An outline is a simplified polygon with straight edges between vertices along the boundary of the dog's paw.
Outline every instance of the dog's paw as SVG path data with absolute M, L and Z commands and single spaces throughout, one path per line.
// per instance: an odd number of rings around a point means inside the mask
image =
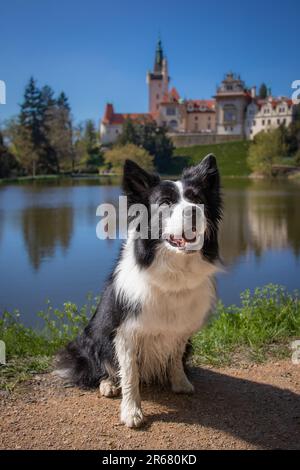
M 105 379 L 100 382 L 99 389 L 100 395 L 107 397 L 114 397 L 118 395 L 119 395 L 120 391 L 120 387 L 119 389 L 110 379 Z
M 171 387 L 173 392 L 175 393 L 182 394 L 193 394 L 195 390 L 193 384 L 185 377 L 181 379 L 183 380 L 177 381 L 172 383 Z
M 121 423 L 125 425 L 130 428 L 137 428 L 141 426 L 144 423 L 145 419 L 144 417 L 141 409 L 135 406 L 134 407 L 121 409 Z

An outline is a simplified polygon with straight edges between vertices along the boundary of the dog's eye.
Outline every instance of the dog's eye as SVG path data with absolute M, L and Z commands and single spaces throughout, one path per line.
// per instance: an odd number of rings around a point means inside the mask
M 201 203 L 201 198 L 199 193 L 195 190 L 192 188 L 187 188 L 184 193 L 184 197 L 189 200 L 193 202 Z

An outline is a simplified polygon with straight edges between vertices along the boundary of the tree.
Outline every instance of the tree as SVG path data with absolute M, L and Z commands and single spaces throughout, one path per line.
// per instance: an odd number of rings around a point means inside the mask
M 84 139 L 86 154 L 87 159 L 86 160 L 86 164 L 89 168 L 94 166 L 97 167 L 103 163 L 103 159 L 100 147 L 99 139 L 98 134 L 96 130 L 94 122 L 91 120 L 87 120 L 85 124 L 83 139 Z
M 267 87 L 265 83 L 262 83 L 259 89 L 259 98 L 262 99 L 266 99 L 268 95 L 268 91 Z
M 112 167 L 116 171 L 121 173 L 125 160 L 128 159 L 132 160 L 146 170 L 150 171 L 153 170 L 153 157 L 144 149 L 133 144 L 130 143 L 123 146 L 117 145 L 110 150 L 106 151 L 104 157 L 106 163 Z
M 0 178 L 6 178 L 12 176 L 12 174 L 17 174 L 19 170 L 20 170 L 19 165 L 14 155 L 10 153 L 4 142 L 3 136 L 1 130 L 0 131 Z
M 269 132 L 263 132 L 263 131 L 256 135 L 250 146 L 248 156 L 248 164 L 252 170 L 267 176 L 272 176 L 273 172 L 273 165 L 278 162 L 281 157 L 286 156 L 287 149 L 281 129 L 275 129 Z
M 131 119 L 126 119 L 123 125 L 122 133 L 121 134 L 118 139 L 118 144 L 121 145 L 126 145 L 127 143 L 131 143 L 135 145 L 140 145 L 141 143 L 140 128 L 142 124 L 143 123 L 140 124 L 137 122 L 134 123 Z
M 118 143 L 122 145 L 129 143 L 139 146 L 141 146 L 151 154 L 154 158 L 154 164 L 158 171 L 165 172 L 169 169 L 174 148 L 172 141 L 167 135 L 167 129 L 164 127 L 160 127 L 153 121 L 148 122 L 127 120 L 124 124 L 122 133 L 119 138 Z
M 32 175 L 35 176 L 38 161 L 43 148 L 43 142 L 41 126 L 42 117 L 41 98 L 41 93 L 36 84 L 36 82 L 33 77 L 31 77 L 28 84 L 25 89 L 23 103 L 22 103 L 19 117 L 18 130 L 15 125 L 13 130 L 15 143 L 19 156 L 21 162 L 28 171 L 30 167 Z
M 62 168 L 66 169 L 71 166 L 74 171 L 74 158 L 73 135 L 72 120 L 69 103 L 66 96 L 62 91 L 57 100 L 51 101 L 50 100 L 44 114 L 44 124 L 46 140 L 47 142 L 48 158 L 53 154 L 53 163 L 55 160 L 57 172 Z
M 14 118 L 7 122 L 5 132 L 8 138 L 9 142 L 9 147 L 10 151 L 20 163 L 21 167 L 25 170 L 26 174 L 36 175 L 37 161 L 38 163 L 39 155 L 37 149 L 34 145 L 32 139 L 32 134 L 30 129 L 26 127 L 21 125 L 18 118 Z
M 41 149 L 39 157 L 39 164 L 41 171 L 53 173 L 59 172 L 59 168 L 58 153 L 52 140 L 53 122 L 57 105 L 53 90 L 47 84 L 41 88 L 39 107 L 40 117 Z

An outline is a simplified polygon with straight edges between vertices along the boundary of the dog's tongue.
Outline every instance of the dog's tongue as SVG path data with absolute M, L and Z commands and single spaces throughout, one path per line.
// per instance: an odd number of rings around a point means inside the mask
M 178 247 L 182 247 L 185 246 L 186 242 L 182 237 L 175 235 L 171 235 L 170 238 L 174 244 L 175 243 Z

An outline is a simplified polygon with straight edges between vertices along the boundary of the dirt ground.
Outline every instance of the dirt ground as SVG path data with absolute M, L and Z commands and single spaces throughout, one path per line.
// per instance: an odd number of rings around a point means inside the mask
M 300 366 L 287 361 L 271 362 L 261 365 L 244 365 L 222 369 L 204 368 L 192 368 L 189 375 L 197 390 L 193 396 L 174 395 L 168 391 L 154 387 L 142 389 L 143 409 L 147 419 L 146 425 L 139 430 L 129 429 L 119 424 L 119 398 L 111 399 L 99 397 L 97 390 L 85 391 L 63 386 L 59 379 L 49 374 L 37 376 L 9 395 L 0 391 L 0 449 L 7 449 L 269 449 L 300 449 Z

